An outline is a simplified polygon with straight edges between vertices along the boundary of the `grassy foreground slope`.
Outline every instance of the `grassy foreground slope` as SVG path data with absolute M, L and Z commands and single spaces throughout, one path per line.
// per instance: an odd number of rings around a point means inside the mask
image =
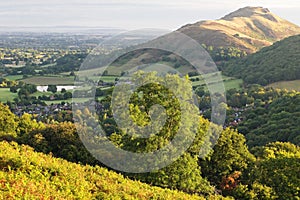
M 34 152 L 32 148 L 28 146 L 21 146 L 14 142 L 10 143 L 4 141 L 0 143 L 0 199 L 188 199 L 205 199 L 204 197 L 194 196 L 181 192 L 163 189 L 127 179 L 115 172 L 111 172 L 106 169 L 98 167 L 84 166 L 68 162 L 62 159 L 54 158 L 52 156 Z M 211 197 L 211 199 L 220 199 L 217 197 Z

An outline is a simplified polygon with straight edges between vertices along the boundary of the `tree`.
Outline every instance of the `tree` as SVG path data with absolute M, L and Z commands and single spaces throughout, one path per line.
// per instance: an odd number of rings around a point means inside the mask
M 200 162 L 200 166 L 202 167 L 202 172 L 211 182 L 220 187 L 223 179 L 235 173 L 235 172 L 239 172 L 243 173 L 248 167 L 254 163 L 255 157 L 249 152 L 247 147 L 245 143 L 246 141 L 245 137 L 237 132 L 228 128 L 223 131 L 218 140 L 216 145 L 213 149 L 212 156 L 207 158 Z
M 198 86 L 195 91 L 196 95 L 199 95 L 197 96 L 201 97 L 205 95 L 205 88 L 202 86 Z
M 262 185 L 273 188 L 274 191 L 278 197 L 278 199 L 298 199 L 300 192 L 300 187 L 299 189 L 300 181 L 300 177 L 299 173 L 300 165 L 300 148 L 297 146 L 290 143 L 285 143 L 278 142 L 267 145 L 267 146 L 256 149 L 256 153 L 259 157 L 258 161 L 256 166 L 252 168 L 250 175 L 252 182 L 257 182 Z
M 180 157 L 180 158 L 170 165 L 165 168 L 155 172 L 150 172 L 149 174 L 137 175 L 135 177 L 145 182 L 150 183 L 157 186 L 180 190 L 184 191 L 188 193 L 198 193 L 207 195 L 212 193 L 214 188 L 210 184 L 208 181 L 201 176 L 201 170 L 198 164 L 198 157 L 193 155 L 186 153 Z
M 45 127 L 43 123 L 39 122 L 38 122 L 34 119 L 32 119 L 32 115 L 25 113 L 19 118 L 18 122 L 18 133 L 19 137 L 21 137 L 26 134 L 28 134 L 32 131 L 35 130 L 39 130 L 44 128 Z
M 29 145 L 35 148 L 36 151 L 40 151 L 44 153 L 53 153 L 54 156 L 63 158 L 69 161 L 74 162 L 80 162 L 86 164 L 101 164 L 94 159 L 86 149 L 83 145 L 77 133 L 77 129 L 76 129 L 75 125 L 70 122 L 62 122 L 64 123 L 50 124 L 40 128 L 31 129 L 28 133 L 23 135 L 20 139 L 21 143 Z M 28 116 L 24 117 L 28 119 Z
M 108 70 L 105 70 L 102 74 L 102 76 L 107 76 L 108 74 Z
M 74 71 L 71 71 L 70 76 L 75 76 L 76 75 Z
M 57 86 L 55 85 L 48 85 L 47 91 L 54 93 L 58 92 L 57 91 Z
M 137 89 L 131 97 L 129 107 L 131 122 L 126 123 L 127 128 L 117 133 L 112 134 L 110 138 L 115 144 L 119 145 L 122 149 L 139 153 L 147 153 L 159 150 L 170 143 L 170 140 L 175 137 L 180 128 L 184 130 L 183 142 L 193 134 L 196 134 L 195 143 L 177 160 L 164 168 L 154 172 L 139 174 L 125 174 L 131 177 L 158 186 L 181 190 L 192 193 L 201 193 L 208 194 L 213 192 L 213 188 L 201 175 L 201 170 L 198 164 L 198 156 L 203 139 L 204 130 L 200 132 L 198 128 L 202 125 L 204 128 L 210 123 L 205 121 L 204 125 L 199 122 L 198 108 L 189 102 L 192 100 L 192 87 L 191 83 L 188 79 L 182 79 L 177 75 L 172 75 L 168 74 L 164 77 L 160 77 L 153 73 L 137 72 L 133 78 L 133 82 L 140 83 L 151 80 L 151 83 L 142 86 Z M 147 127 L 150 123 L 153 124 L 153 129 L 151 129 L 149 138 L 142 138 L 139 136 L 140 132 L 136 130 L 135 125 L 142 127 Z M 118 95 L 114 101 L 121 105 L 126 105 L 126 101 L 123 99 L 125 95 Z M 155 115 L 156 112 L 165 108 L 165 124 L 158 130 L 159 122 L 164 122 L 164 114 Z M 127 116 L 122 112 L 114 114 L 117 116 Z M 163 107 L 153 107 L 153 105 L 159 105 Z M 178 99 L 178 96 L 183 99 L 183 102 Z M 127 91 L 125 88 L 120 91 Z
M 63 94 L 63 98 L 66 99 L 68 99 L 72 98 L 72 93 L 71 92 L 67 92 Z
M 14 86 L 10 87 L 10 92 L 15 93 L 19 92 L 18 91 L 18 87 L 17 86 Z
M 68 91 L 64 88 L 62 88 L 61 91 L 61 93 L 66 93 Z
M 9 107 L 4 105 L 1 102 L 0 104 L 0 137 L 4 137 L 9 136 L 15 137 L 16 135 L 16 131 L 18 123 L 17 123 L 15 115 L 10 111 Z
M 104 92 L 100 89 L 102 88 L 96 88 L 95 96 L 98 97 L 100 97 L 104 95 Z

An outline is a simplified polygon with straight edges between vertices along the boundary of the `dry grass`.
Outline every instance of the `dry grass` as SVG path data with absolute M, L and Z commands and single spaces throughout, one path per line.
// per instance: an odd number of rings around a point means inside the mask
M 285 20 L 277 16 L 270 12 L 265 11 L 261 8 L 255 8 L 247 7 L 234 12 L 219 20 L 212 20 L 199 22 L 191 25 L 188 25 L 180 29 L 180 31 L 190 36 L 199 42 L 218 47 L 222 46 L 227 47 L 233 46 L 252 53 L 263 47 L 271 45 L 273 42 L 281 40 L 289 36 L 300 34 L 300 27 Z
M 299 91 L 300 93 L 300 80 L 295 80 L 293 81 L 284 81 L 273 83 L 267 86 L 267 87 L 271 87 L 279 89 L 286 89 L 291 91 L 292 90 Z
M 39 86 L 48 85 L 73 85 L 74 83 L 74 77 L 53 76 L 34 76 L 23 80 L 22 81 L 26 83 L 35 85 Z

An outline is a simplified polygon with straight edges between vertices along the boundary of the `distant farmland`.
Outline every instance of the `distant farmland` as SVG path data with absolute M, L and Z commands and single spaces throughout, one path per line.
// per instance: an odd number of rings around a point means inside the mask
M 11 93 L 9 88 L 0 88 L 0 102 L 14 101 L 12 100 L 18 96 L 16 93 Z
M 22 81 L 28 84 L 31 84 L 39 86 L 54 85 L 74 85 L 74 77 L 55 76 L 54 76 L 35 76 L 25 79 L 22 80 Z

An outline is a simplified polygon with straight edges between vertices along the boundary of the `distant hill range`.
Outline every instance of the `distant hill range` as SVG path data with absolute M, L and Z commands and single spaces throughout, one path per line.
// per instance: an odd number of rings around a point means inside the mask
M 235 47 L 248 53 L 253 53 L 265 46 L 269 46 L 275 42 L 290 36 L 300 34 L 300 27 L 271 13 L 268 9 L 260 7 L 245 7 L 233 12 L 218 20 L 213 20 L 201 21 L 194 24 L 189 24 L 184 26 L 178 30 L 194 39 L 200 43 L 208 46 L 219 47 Z
M 151 63 L 162 63 L 173 67 L 182 74 L 194 73 L 195 69 L 188 62 L 172 52 L 163 51 L 158 48 L 154 48 L 146 50 L 148 46 L 160 46 L 161 43 L 167 46 L 177 46 L 179 48 L 187 42 L 176 39 L 178 32 L 183 33 L 196 41 L 205 48 L 215 62 L 220 66 L 224 60 L 226 62 L 233 59 L 245 57 L 248 54 L 254 53 L 265 47 L 269 46 L 278 41 L 291 36 L 300 34 L 300 27 L 271 13 L 268 9 L 260 7 L 245 7 L 233 12 L 218 20 L 201 21 L 193 24 L 186 25 L 176 31 L 157 38 L 140 45 L 135 46 L 137 50 L 124 55 L 118 58 L 109 69 L 107 69 L 109 75 L 119 75 L 123 72 L 126 72 L 134 66 L 138 66 Z M 204 73 L 210 73 L 211 66 L 209 61 L 202 69 Z M 162 70 L 162 65 L 157 67 Z
M 246 83 L 251 84 L 256 84 L 267 85 L 276 82 L 283 81 L 300 80 L 300 45 L 300 35 L 295 35 L 275 43 L 272 46 L 266 47 L 259 51 L 255 53 L 250 55 L 243 59 L 240 59 L 227 63 L 222 70 L 225 74 L 243 79 Z

